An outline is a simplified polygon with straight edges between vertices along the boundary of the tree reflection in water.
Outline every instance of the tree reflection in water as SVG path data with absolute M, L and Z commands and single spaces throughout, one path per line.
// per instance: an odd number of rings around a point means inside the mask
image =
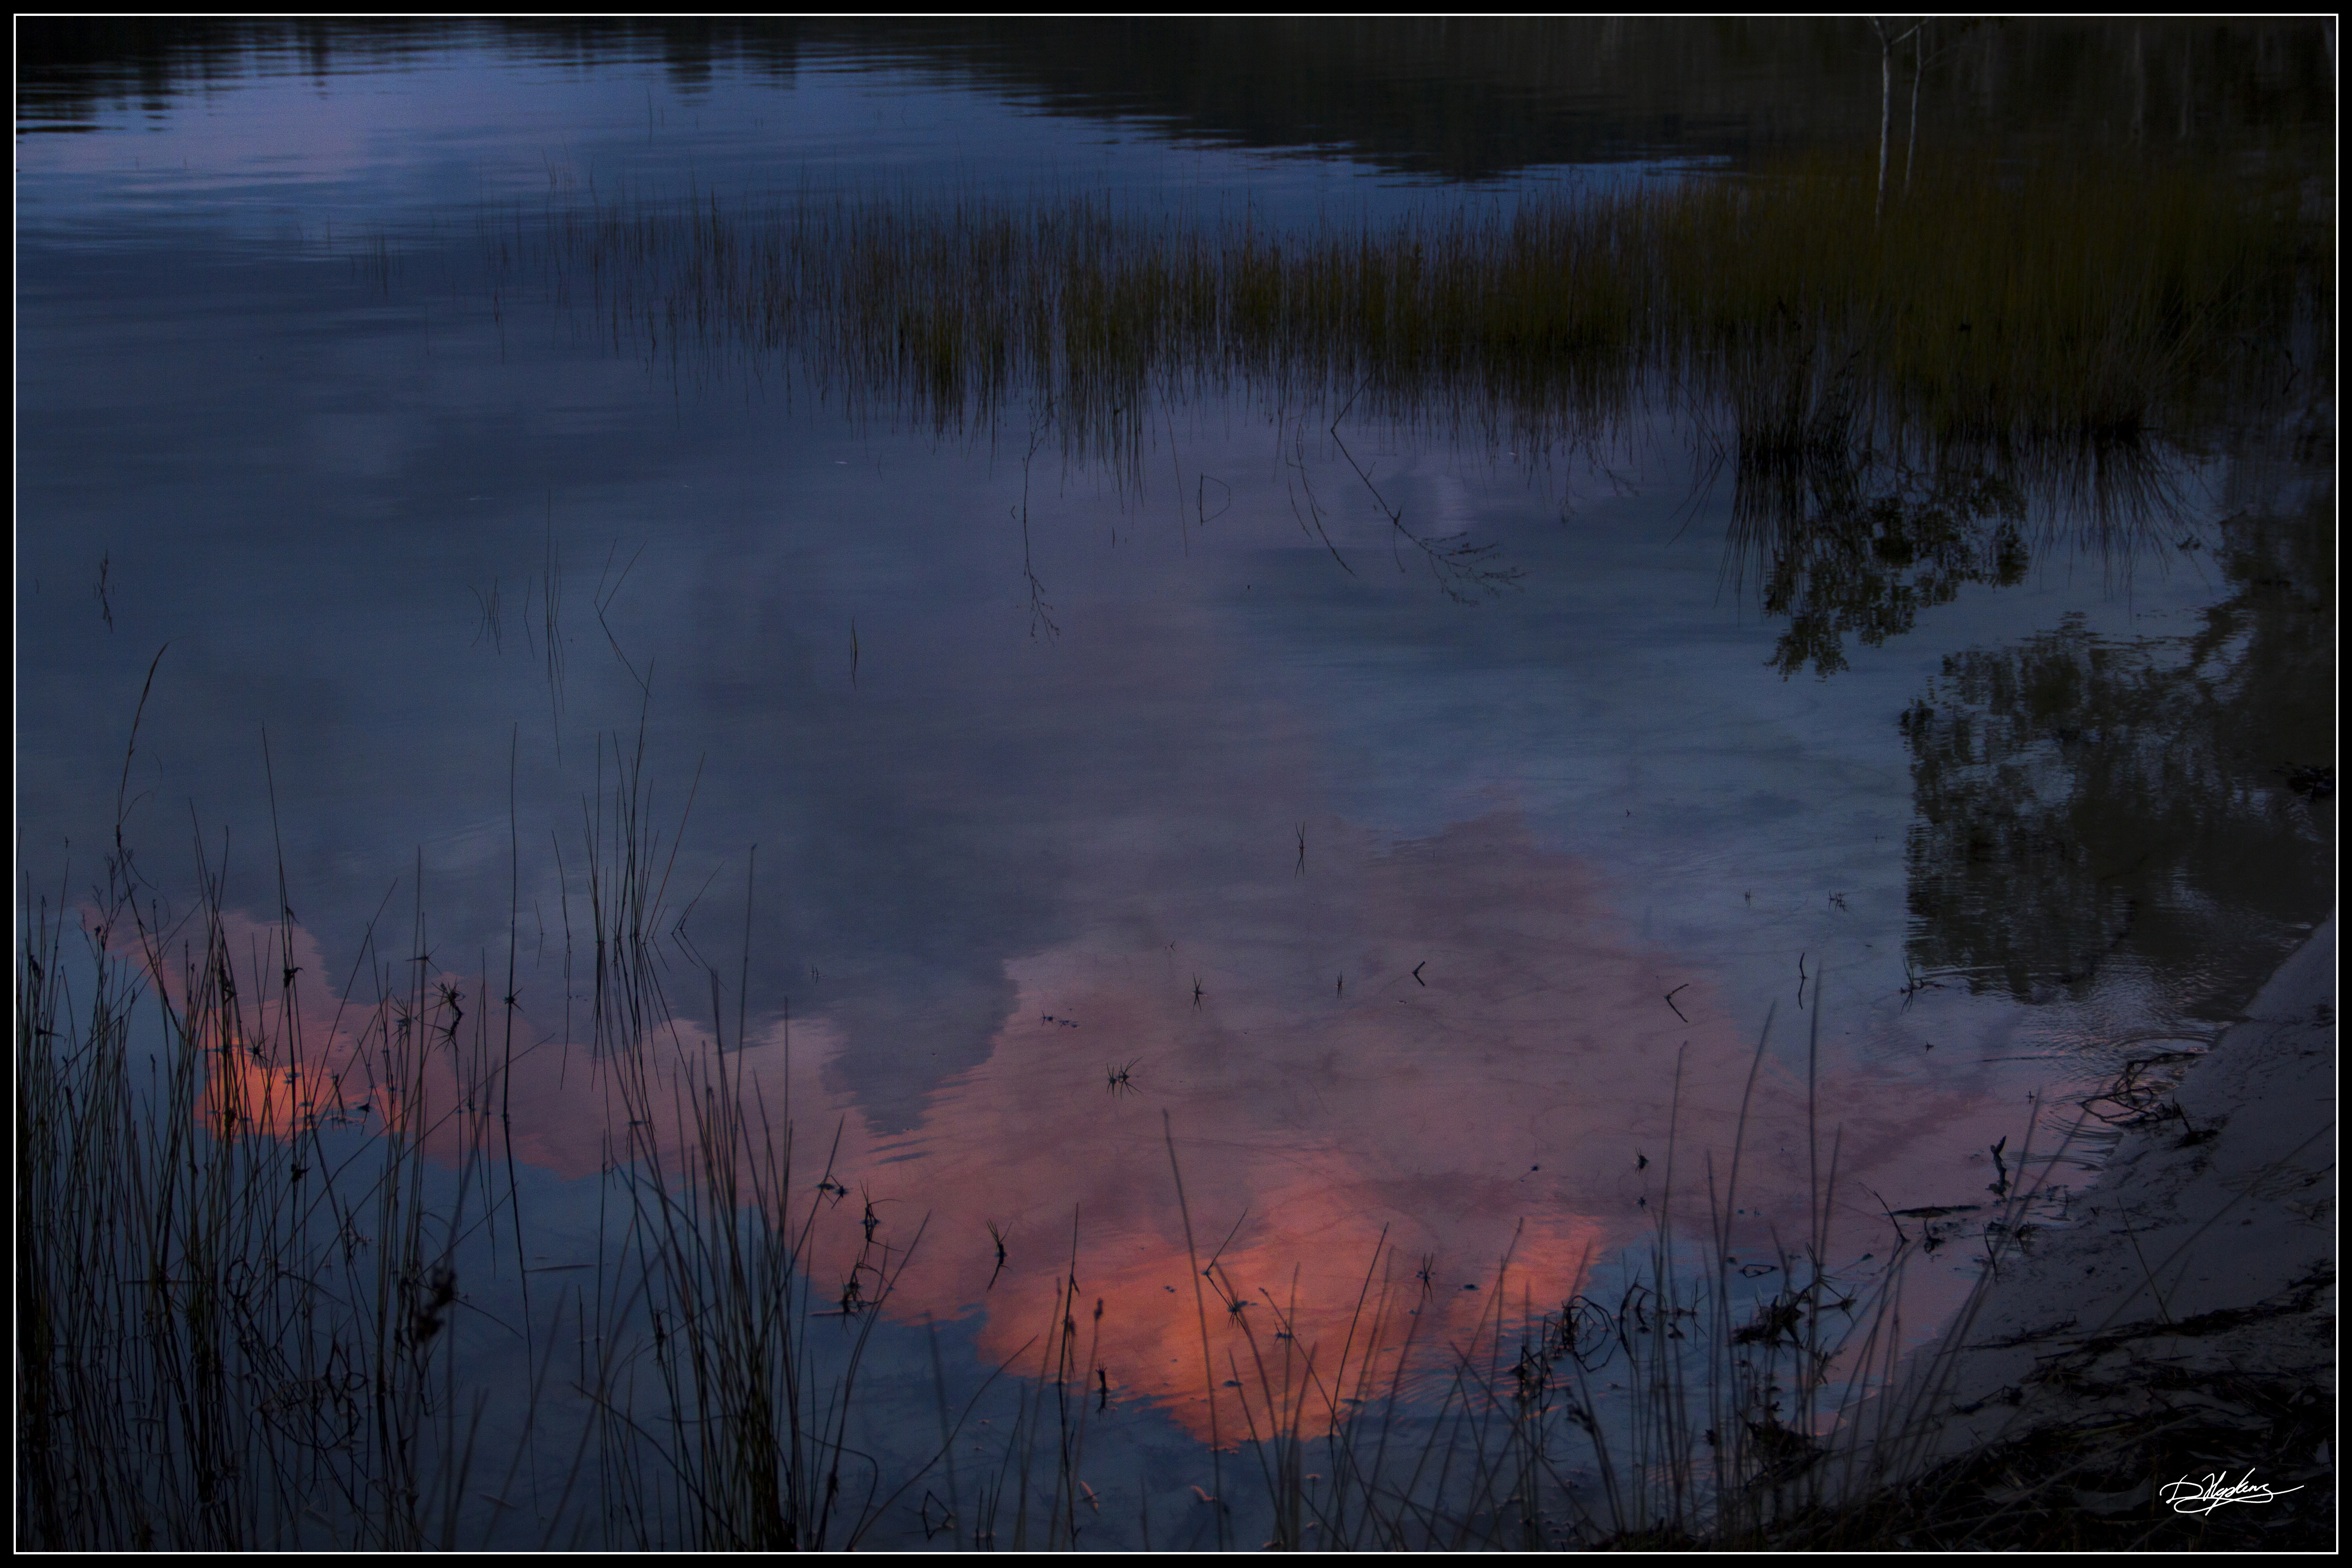
M 1811 666 L 1822 678 L 1848 668 L 1843 639 L 1851 633 L 1870 647 L 1911 631 L 1921 610 L 1947 604 L 1970 583 L 2012 585 L 2022 580 L 2031 559 L 2023 531 L 2027 502 L 2016 485 L 1987 468 L 1965 461 L 1933 465 L 1923 472 L 1874 456 L 1801 447 L 1790 453 L 1758 448 L 1743 439 L 1734 507 L 1734 554 L 1759 556 L 1760 600 L 1766 616 L 1787 620 L 1771 661 L 1787 677 Z
M 1912 758 L 1916 815 L 1908 847 L 1913 964 L 2027 1001 L 2084 993 L 2110 956 L 2131 952 L 2189 1008 L 2231 1006 L 2259 980 L 2298 926 L 2323 917 L 2332 900 L 2334 490 L 2322 484 L 2304 505 L 2243 515 L 2225 524 L 2221 564 L 2235 590 L 2190 637 L 2118 639 L 2092 633 L 2078 617 L 2007 648 L 1960 653 L 1901 719 Z

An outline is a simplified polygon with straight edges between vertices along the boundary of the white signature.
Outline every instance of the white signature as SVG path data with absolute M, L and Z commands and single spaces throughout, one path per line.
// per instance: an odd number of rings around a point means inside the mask
M 2166 1484 L 2158 1492 L 2163 1500 L 2171 1504 L 2177 1513 L 2204 1515 L 2231 1503 L 2267 1502 L 2303 1488 L 2297 1487 L 2274 1489 L 2266 1484 L 2252 1482 L 2251 1467 L 2242 1479 L 2232 1484 L 2224 1472 L 2198 1479 L 2185 1479 Z

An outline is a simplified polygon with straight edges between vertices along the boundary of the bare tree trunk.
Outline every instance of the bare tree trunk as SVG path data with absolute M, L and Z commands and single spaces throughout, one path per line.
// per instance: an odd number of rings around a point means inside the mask
M 2144 31 L 2136 26 L 2132 31 L 2130 55 L 2133 92 L 2128 139 L 2136 147 L 2143 141 L 2147 96 L 2147 82 Z
M 1903 191 L 1907 199 L 1915 160 L 1918 123 L 1919 100 L 1929 38 L 1927 23 L 1923 21 L 1916 30 L 1920 34 L 1914 51 L 1914 76 L 1912 87 L 1909 132 L 1907 143 Z
M 1875 216 L 1883 216 L 1886 185 L 1891 118 L 1892 43 L 1883 24 L 1874 16 L 1872 24 L 1878 33 L 1882 46 L 1882 107 L 1877 192 Z
M 1873 16 L 1869 22 L 1880 40 L 1882 50 L 1882 104 L 1877 195 L 1875 216 L 1883 216 L 1891 142 L 1892 79 L 1893 52 L 1896 46 L 1918 32 L 1926 25 L 1924 19 L 1897 33 L 1890 33 L 1886 20 Z

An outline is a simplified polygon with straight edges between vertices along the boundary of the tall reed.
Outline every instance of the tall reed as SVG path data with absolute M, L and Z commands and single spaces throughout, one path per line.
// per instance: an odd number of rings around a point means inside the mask
M 652 940 L 666 883 L 639 752 L 586 812 L 596 963 L 592 1076 L 625 1108 L 607 1175 L 619 1245 L 600 1249 L 593 1287 L 534 1299 L 507 1104 L 514 1052 L 511 978 L 503 1040 L 479 987 L 436 971 L 420 894 L 404 942 L 370 935 L 324 1034 L 290 910 L 266 931 L 235 918 L 225 861 L 201 861 L 194 900 L 177 913 L 121 848 L 73 933 L 68 898 L 26 895 L 16 976 L 19 1531 L 45 1549 L 404 1550 L 493 1544 L 759 1547 L 853 1545 L 896 1496 L 856 1497 L 845 1482 L 858 1360 L 906 1252 L 863 1258 L 862 1321 L 845 1352 L 810 1345 L 812 1202 L 795 1227 L 784 1212 L 794 1177 L 788 1116 L 774 1117 L 730 1074 L 726 1019 L 698 1041 L 669 1006 Z M 491 1408 L 483 1357 L 511 1384 L 518 1336 L 529 1401 Z M 480 1304 L 496 1283 L 520 1293 L 520 1321 L 502 1324 Z M 70 948 L 78 934 L 89 979 L 77 1018 Z
M 19 1522 L 27 1544 L 57 1549 L 289 1550 L 335 1545 L 383 1550 L 454 1544 L 466 1513 L 469 1438 L 483 1412 L 460 1401 L 451 1382 L 456 1241 L 488 1205 L 482 1037 L 465 1037 L 461 998 L 432 986 L 421 963 L 363 1006 L 347 1070 L 322 1082 L 303 1044 L 290 921 L 273 945 L 236 952 L 226 920 L 226 868 L 202 862 L 196 906 L 174 921 L 120 848 L 82 927 L 89 979 L 79 1013 L 65 973 L 67 904 L 26 898 L 17 1006 Z M 429 1140 L 456 1149 L 456 1179 L 425 1188 L 424 1150 Z

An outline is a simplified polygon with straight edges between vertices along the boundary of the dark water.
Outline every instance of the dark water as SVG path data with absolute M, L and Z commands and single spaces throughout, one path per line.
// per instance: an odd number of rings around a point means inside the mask
M 520 933 L 515 1150 L 551 1237 L 593 1237 L 613 1129 L 589 1037 L 589 837 L 632 790 L 649 802 L 666 889 L 654 937 L 686 1041 L 724 1040 L 858 1195 L 834 1222 L 853 1251 L 859 1209 L 916 1248 L 889 1323 L 947 1322 L 957 1379 L 1017 1352 L 1051 1314 L 1074 1237 L 1135 1448 L 1105 1471 L 1148 1498 L 1205 1431 L 1172 1138 L 1196 1230 L 1243 1294 L 1297 1292 L 1302 1325 L 1334 1324 L 1380 1248 L 1443 1274 L 1433 1315 L 1465 1331 L 1504 1254 L 1539 1302 L 1648 1232 L 1664 1149 L 1727 1146 L 1745 1110 L 1757 1251 L 1805 1195 L 1805 1043 L 1818 1018 L 1818 1102 L 1842 1136 L 1838 1231 L 1852 1254 L 1884 1209 L 1969 1202 L 2042 1101 L 2101 1080 L 2134 1051 L 2203 1039 L 2331 902 L 2332 806 L 2297 771 L 2332 763 L 2333 426 L 2168 446 L 2148 458 L 2157 500 L 2094 543 L 2063 516 L 2024 511 L 2016 565 L 1959 576 L 1871 637 L 1834 618 L 1805 646 L 1740 548 L 1736 488 L 1679 412 L 1661 403 L 1579 449 L 1239 391 L 1150 405 L 1117 456 L 1068 447 L 1036 408 L 942 430 L 710 358 L 680 363 L 598 318 L 560 278 L 497 259 L 580 204 L 808 195 L 1048 203 L 1076 195 L 1281 226 L 1507 207 L 1534 193 L 1671 179 L 1764 153 L 1875 142 L 1879 54 L 1864 24 L 1298 25 L 379 27 L 134 24 L 26 37 L 19 58 L 19 844 L 30 885 L 82 896 L 124 801 L 149 873 L 184 900 L 190 836 L 227 868 L 231 918 L 267 926 L 280 856 L 325 1047 L 391 952 L 373 921 L 422 904 L 436 973 L 475 989 Z M 2109 25 L 1959 37 L 1921 76 L 1927 141 L 2176 148 L 2313 143 L 2333 85 L 2317 27 Z M 883 1337 L 872 1396 L 930 1419 L 922 1341 Z M 1482 548 L 1486 578 L 1432 572 L 1391 521 Z M 1926 1262 L 1915 1331 L 1971 1276 Z

